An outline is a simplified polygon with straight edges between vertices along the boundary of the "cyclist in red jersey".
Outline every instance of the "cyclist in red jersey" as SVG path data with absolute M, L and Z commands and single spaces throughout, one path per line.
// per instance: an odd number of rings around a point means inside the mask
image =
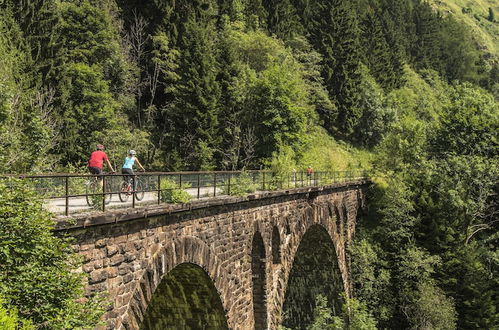
M 99 175 L 103 173 L 103 165 L 104 161 L 105 161 L 108 167 L 111 171 L 111 172 L 115 172 L 110 162 L 109 161 L 107 154 L 103 151 L 105 147 L 101 144 L 97 144 L 96 149 L 96 151 L 92 152 L 90 156 L 90 158 L 88 162 L 88 168 L 91 174 Z

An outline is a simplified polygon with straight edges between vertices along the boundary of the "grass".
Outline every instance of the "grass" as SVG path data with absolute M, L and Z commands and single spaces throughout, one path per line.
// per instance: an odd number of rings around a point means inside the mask
M 445 15 L 452 14 L 458 20 L 469 26 L 479 45 L 492 55 L 495 61 L 499 60 L 499 1 L 495 0 L 428 0 L 434 7 Z M 489 14 L 489 8 L 493 8 L 495 15 L 495 22 L 490 22 L 487 18 Z M 463 12 L 463 8 L 468 9 L 466 13 Z
M 299 161 L 297 170 L 305 170 L 308 166 L 312 166 L 316 171 L 320 170 L 325 171 L 341 171 L 355 168 L 370 169 L 373 154 L 366 150 L 358 149 L 340 141 L 334 140 L 323 128 L 317 127 L 308 137 L 308 143 Z

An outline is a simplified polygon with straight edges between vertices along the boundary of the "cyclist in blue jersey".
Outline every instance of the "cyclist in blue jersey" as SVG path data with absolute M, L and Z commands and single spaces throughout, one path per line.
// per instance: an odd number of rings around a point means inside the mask
M 137 163 L 138 167 L 142 170 L 140 171 L 145 171 L 145 170 L 136 156 L 136 151 L 131 149 L 128 153 L 128 155 L 125 159 L 124 163 L 122 167 L 122 174 L 127 174 L 131 176 L 129 176 L 125 177 L 129 179 L 130 177 L 134 175 L 133 168 L 134 164 Z

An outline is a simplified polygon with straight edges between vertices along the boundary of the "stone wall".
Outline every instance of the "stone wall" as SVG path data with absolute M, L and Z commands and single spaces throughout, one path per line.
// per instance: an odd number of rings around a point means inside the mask
M 260 306 L 253 306 L 253 278 L 252 269 L 254 237 L 261 234 L 265 251 L 259 252 L 265 274 L 263 288 L 267 314 L 264 319 L 270 329 L 276 329 L 281 322 L 285 295 L 294 258 L 303 236 L 312 225 L 319 225 L 325 229 L 333 242 L 344 290 L 350 292 L 345 246 L 353 237 L 358 210 L 362 206 L 367 182 L 358 181 L 317 188 L 304 188 L 253 195 L 242 198 L 229 197 L 193 202 L 188 204 L 159 206 L 140 209 L 82 216 L 75 218 L 76 223 L 61 219 L 57 230 L 66 231 L 76 238 L 75 248 L 84 258 L 83 271 L 89 274 L 86 293 L 107 292 L 112 303 L 104 317 L 109 329 L 137 329 L 143 320 L 147 307 L 163 277 L 180 264 L 189 263 L 200 266 L 212 280 L 226 314 L 228 327 L 232 329 L 254 329 L 254 311 L 260 311 Z

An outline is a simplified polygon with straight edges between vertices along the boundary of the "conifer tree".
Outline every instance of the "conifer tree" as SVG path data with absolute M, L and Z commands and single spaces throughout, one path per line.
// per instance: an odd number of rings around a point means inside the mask
M 488 20 L 491 22 L 495 22 L 495 15 L 494 11 L 490 6 L 488 10 L 489 11 Z
M 326 3 L 316 3 L 320 16 L 312 25 L 312 43 L 320 52 L 324 59 L 323 76 L 331 98 L 335 100 L 338 110 L 338 118 L 323 118 L 326 127 L 329 131 L 344 137 L 348 137 L 352 134 L 357 123 L 362 114 L 358 106 L 359 98 L 357 88 L 361 79 L 359 68 L 361 55 L 359 41 L 360 32 L 355 14 L 348 1 L 338 0 L 333 0 Z
M 370 72 L 381 86 L 386 89 L 392 89 L 395 85 L 397 78 L 392 62 L 393 58 L 384 34 L 379 15 L 372 11 L 368 11 L 364 18 L 361 26 L 362 34 L 361 44 L 363 48 L 365 60 Z
M 264 0 L 264 5 L 268 14 L 268 28 L 269 32 L 274 34 L 284 40 L 288 40 L 297 35 L 302 33 L 303 29 L 296 11 L 295 7 L 291 4 L 290 0 Z
M 266 28 L 267 26 L 267 18 L 268 14 L 261 0 L 242 0 L 244 8 L 244 14 L 247 26 L 253 29 Z
M 201 19 L 189 18 L 183 27 L 184 31 L 178 43 L 182 50 L 178 72 L 179 79 L 172 93 L 174 103 L 167 113 L 173 118 L 175 124 L 171 148 L 176 151 L 185 161 L 183 166 L 192 169 L 207 169 L 214 166 L 214 152 L 219 142 L 218 125 L 218 103 L 220 95 L 220 89 L 216 79 L 218 68 L 216 60 L 216 51 L 215 44 L 216 38 L 214 21 L 209 11 Z
M 429 4 L 418 0 L 413 11 L 413 20 L 415 28 L 416 39 L 409 49 L 414 63 L 417 68 L 432 68 L 438 71 L 442 71 L 441 55 L 439 41 L 439 31 L 440 27 L 439 16 L 435 13 L 433 11 Z

